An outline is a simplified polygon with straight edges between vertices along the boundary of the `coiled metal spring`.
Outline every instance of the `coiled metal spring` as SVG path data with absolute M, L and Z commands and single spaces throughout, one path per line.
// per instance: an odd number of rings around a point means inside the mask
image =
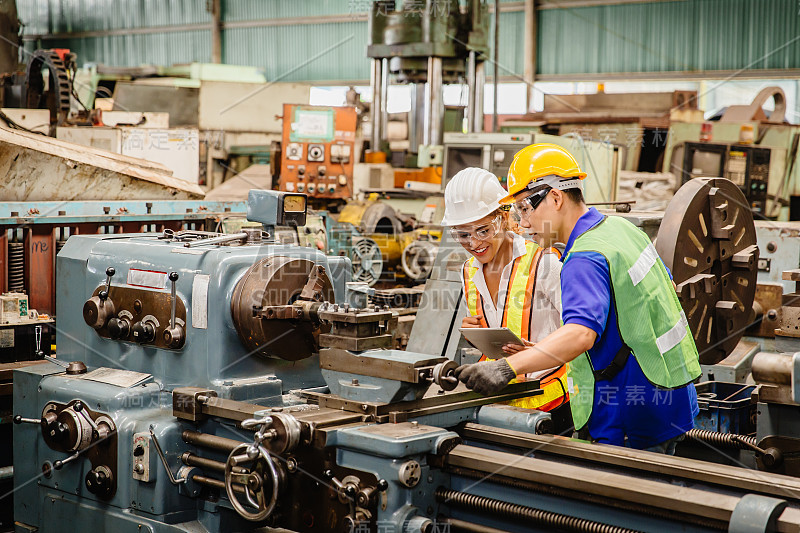
M 636 533 L 636 530 L 629 529 L 529 507 L 448 489 L 440 488 L 436 490 L 436 498 L 438 502 L 450 506 L 490 513 L 509 519 L 524 521 L 528 525 L 546 526 L 559 531 L 590 533 Z
M 751 436 L 728 434 L 694 428 L 686 433 L 686 439 L 704 443 L 721 448 L 742 449 L 751 449 L 751 447 L 756 445 L 756 438 Z M 748 446 L 748 442 L 751 446 Z
M 24 244 L 19 242 L 8 242 L 8 276 L 9 290 L 13 292 L 22 292 L 24 289 Z

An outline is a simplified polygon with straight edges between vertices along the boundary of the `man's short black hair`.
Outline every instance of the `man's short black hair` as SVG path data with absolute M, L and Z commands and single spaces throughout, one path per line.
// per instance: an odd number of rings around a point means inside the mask
M 583 204 L 585 201 L 582 193 L 582 189 L 578 188 L 571 188 L 562 191 L 566 197 L 570 199 L 573 202 L 577 204 Z

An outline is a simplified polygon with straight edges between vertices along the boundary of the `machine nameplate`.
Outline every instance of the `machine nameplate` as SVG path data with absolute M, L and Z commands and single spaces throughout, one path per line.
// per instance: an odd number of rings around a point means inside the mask
M 194 328 L 207 329 L 208 307 L 208 288 L 210 279 L 210 275 L 200 274 L 196 274 L 193 281 L 192 290 L 192 325 Z
M 15 343 L 14 328 L 4 328 L 0 330 L 0 348 L 5 348 L 14 347 Z
M 166 288 L 167 282 L 167 273 L 165 272 L 136 269 L 131 268 L 128 272 L 127 284 L 133 286 L 160 289 Z

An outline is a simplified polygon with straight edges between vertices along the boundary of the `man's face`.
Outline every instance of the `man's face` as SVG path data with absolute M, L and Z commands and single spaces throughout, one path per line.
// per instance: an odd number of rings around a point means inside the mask
M 486 264 L 492 261 L 497 254 L 503 242 L 505 234 L 502 230 L 503 220 L 503 215 L 495 213 L 468 224 L 455 226 L 451 229 L 451 233 L 455 240 L 481 263 Z
M 556 209 L 554 197 L 558 193 L 549 187 L 545 186 L 531 191 L 525 191 L 515 196 L 514 208 L 520 219 L 520 225 L 529 230 L 529 234 L 542 246 L 549 247 L 559 240 L 555 230 L 559 219 L 560 211 Z

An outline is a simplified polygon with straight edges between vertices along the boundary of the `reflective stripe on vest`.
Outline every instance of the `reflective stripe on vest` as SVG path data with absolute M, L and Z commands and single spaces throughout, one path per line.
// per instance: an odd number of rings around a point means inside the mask
M 526 240 L 526 253 L 514 260 L 508 282 L 501 326 L 509 329 L 522 339 L 530 340 L 530 324 L 536 273 L 542 253 L 541 248 L 535 243 Z M 567 366 L 563 366 L 541 380 L 541 387 L 544 392 L 540 395 L 513 400 L 505 403 L 512 406 L 530 409 L 550 410 L 568 401 L 566 376 Z M 481 327 L 488 327 L 483 310 L 483 301 L 473 279 L 481 265 L 473 256 L 464 263 L 464 294 L 470 316 L 482 315 Z M 526 380 L 524 375 L 519 375 L 512 383 Z M 494 360 L 482 355 L 481 362 Z
M 575 253 L 592 252 L 603 255 L 609 267 L 612 297 L 616 312 L 620 337 L 631 348 L 632 353 L 647 379 L 656 386 L 669 389 L 685 386 L 701 374 L 697 350 L 684 313 L 677 298 L 667 271 L 646 234 L 622 217 L 610 216 L 577 237 L 564 262 L 568 262 Z M 594 371 L 590 356 L 585 352 L 569 364 L 573 387 L 570 402 L 576 429 L 581 429 L 591 417 L 595 387 Z

